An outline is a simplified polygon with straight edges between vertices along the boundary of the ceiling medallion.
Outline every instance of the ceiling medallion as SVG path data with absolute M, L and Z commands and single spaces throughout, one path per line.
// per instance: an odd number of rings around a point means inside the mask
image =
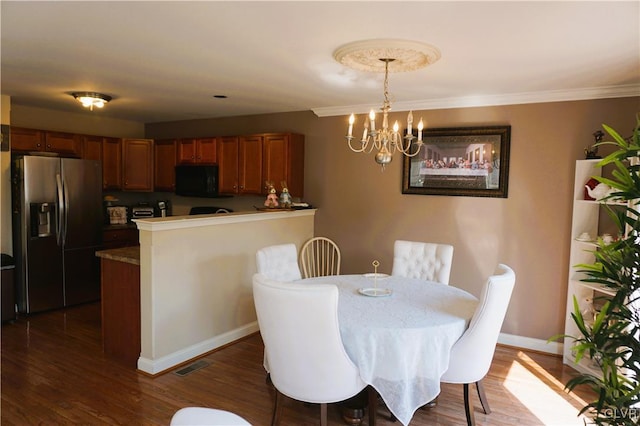
M 377 72 L 384 72 L 384 100 L 381 110 L 383 114 L 381 130 L 376 130 L 375 119 L 375 110 L 370 110 L 369 117 L 364 119 L 364 130 L 359 145 L 354 146 L 353 126 L 356 120 L 353 113 L 349 118 L 349 125 L 346 137 L 350 149 L 355 152 L 363 152 L 368 153 L 376 149 L 375 161 L 381 165 L 383 172 L 386 164 L 390 163 L 396 150 L 409 157 L 417 156 L 422 146 L 422 133 L 424 124 L 421 118 L 418 124 L 418 132 L 417 141 L 413 144 L 414 137 L 412 132 L 413 116 L 412 111 L 408 112 L 406 133 L 404 137 L 397 121 L 389 129 L 388 120 L 388 113 L 391 108 L 388 87 L 388 72 L 400 72 L 417 70 L 434 63 L 441 58 L 440 50 L 433 46 L 420 41 L 393 40 L 367 40 L 346 44 L 338 48 L 334 53 L 334 58 L 341 64 L 360 71 Z

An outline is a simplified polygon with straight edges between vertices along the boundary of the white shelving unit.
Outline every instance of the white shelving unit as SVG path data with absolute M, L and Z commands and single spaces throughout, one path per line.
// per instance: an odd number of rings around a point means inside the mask
M 581 311 L 585 312 L 593 301 L 600 297 L 612 296 L 613 292 L 604 286 L 580 281 L 584 276 L 575 266 L 579 264 L 589 264 L 595 262 L 593 253 L 597 248 L 595 241 L 580 241 L 576 239 L 586 231 L 594 239 L 603 232 L 600 221 L 601 211 L 604 207 L 604 202 L 589 200 L 584 200 L 585 185 L 592 176 L 601 176 L 601 170 L 597 165 L 600 160 L 577 160 L 575 172 L 570 257 L 565 328 L 565 334 L 571 336 L 581 336 L 571 316 L 574 310 L 572 298 L 576 297 Z M 564 339 L 564 363 L 571 366 L 584 373 L 588 372 L 596 374 L 600 371 L 592 359 L 582 359 L 579 364 L 575 364 L 575 358 L 572 352 L 573 340 L 568 337 Z M 614 205 L 617 203 L 606 203 Z

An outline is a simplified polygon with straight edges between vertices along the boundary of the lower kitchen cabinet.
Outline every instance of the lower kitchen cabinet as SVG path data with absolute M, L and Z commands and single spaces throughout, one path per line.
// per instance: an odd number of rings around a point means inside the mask
M 141 348 L 140 291 L 140 266 L 129 262 L 110 259 L 102 257 L 101 262 L 101 303 L 103 350 L 106 355 L 117 360 L 128 367 L 137 368 L 137 361 L 140 355 Z
M 105 249 L 109 249 L 122 247 L 135 246 L 139 245 L 139 232 L 137 228 L 133 227 L 123 227 L 119 228 L 112 227 L 103 229 L 103 246 Z

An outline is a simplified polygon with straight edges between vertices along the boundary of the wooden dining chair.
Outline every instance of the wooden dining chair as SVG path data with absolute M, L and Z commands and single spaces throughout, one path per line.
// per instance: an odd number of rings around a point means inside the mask
M 349 399 L 368 387 L 369 411 L 369 425 L 375 425 L 377 402 L 377 392 L 360 379 L 359 370 L 346 353 L 340 334 L 338 319 L 338 288 L 334 285 L 284 283 L 269 279 L 261 274 L 254 274 L 253 279 L 253 292 L 259 328 L 265 347 L 266 365 L 276 392 L 271 425 L 275 426 L 280 416 L 282 394 L 298 401 L 321 404 L 321 426 L 327 426 L 327 404 Z
M 271 279 L 282 281 L 294 281 L 302 278 L 298 262 L 298 254 L 296 245 L 292 243 L 287 244 L 273 245 L 259 249 L 256 253 L 256 258 L 257 272 L 262 274 Z
M 307 278 L 340 274 L 341 256 L 340 250 L 336 243 L 330 239 L 325 237 L 313 237 L 304 244 L 300 252 L 300 260 L 304 277 Z
M 482 384 L 482 380 L 486 375 L 491 365 L 500 330 L 504 320 L 514 286 L 516 277 L 514 271 L 506 265 L 500 263 L 497 274 L 489 277 L 483 289 L 475 312 L 472 317 L 468 328 L 452 348 L 449 366 L 447 370 L 441 378 L 441 382 L 446 383 L 463 384 L 465 411 L 468 426 L 475 425 L 474 408 L 470 401 L 469 390 L 469 385 L 475 383 L 480 401 L 485 415 L 491 412 Z
M 394 244 L 394 253 L 392 271 L 391 275 L 412 278 L 416 278 L 428 281 L 433 281 L 448 285 L 452 263 L 453 253 L 453 245 L 398 240 Z

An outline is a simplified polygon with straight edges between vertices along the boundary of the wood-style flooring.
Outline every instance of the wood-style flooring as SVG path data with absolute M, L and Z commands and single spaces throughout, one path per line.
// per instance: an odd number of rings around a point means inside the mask
M 203 406 L 224 409 L 237 413 L 255 426 L 269 425 L 272 406 L 273 391 L 265 381 L 265 373 L 262 366 L 263 345 L 258 333 L 201 358 L 209 365 L 182 377 L 172 372 L 151 379 L 104 357 L 101 346 L 100 304 L 95 303 L 68 309 L 34 315 L 1 327 L 1 425 L 54 425 L 75 424 L 168 425 L 173 414 L 180 408 L 188 406 Z M 584 425 L 577 415 L 580 407 L 594 395 L 584 391 L 580 396 L 564 392 L 563 385 L 574 371 L 563 365 L 559 357 L 499 346 L 484 386 L 493 412 L 486 416 L 476 407 L 476 420 L 479 425 Z M 418 410 L 411 421 L 412 426 L 435 425 L 465 425 L 461 386 L 443 384 L 436 408 Z M 281 425 L 303 426 L 319 424 L 319 406 L 287 400 L 282 410 Z M 330 426 L 344 425 L 337 406 L 329 406 Z M 388 421 L 388 412 L 382 404 L 378 411 L 378 425 L 402 425 Z M 475 406 L 480 405 L 474 393 Z

